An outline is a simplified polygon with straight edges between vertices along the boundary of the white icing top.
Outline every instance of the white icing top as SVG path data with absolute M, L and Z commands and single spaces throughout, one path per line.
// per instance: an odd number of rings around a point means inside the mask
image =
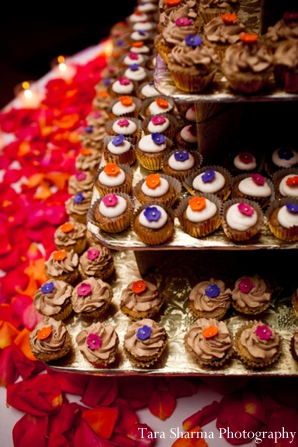
M 127 208 L 127 204 L 126 200 L 122 197 L 121 196 L 117 196 L 118 200 L 117 204 L 113 206 L 106 206 L 102 199 L 99 205 L 99 210 L 101 214 L 105 217 L 111 218 L 119 216 L 124 213 Z
M 283 206 L 278 212 L 277 214 L 277 218 L 280 224 L 281 225 L 286 228 L 288 229 L 298 225 L 298 213 L 292 213 L 287 210 L 286 206 Z
M 140 47 L 134 47 L 134 46 L 130 48 L 129 52 L 142 53 L 140 54 L 144 53 L 146 54 L 150 52 L 150 48 L 147 46 L 143 45 Z
M 239 231 L 246 231 L 257 223 L 257 213 L 255 212 L 250 216 L 241 213 L 238 208 L 238 203 L 233 205 L 228 209 L 228 210 L 226 214 L 226 220 L 228 225 L 232 228 Z
M 125 58 L 124 56 L 123 63 L 126 65 L 131 65 L 137 63 L 135 64 L 140 64 L 144 62 L 144 58 L 141 54 L 134 52 L 137 54 L 138 58 L 136 59 L 131 59 L 128 54 Z
M 188 220 L 194 223 L 198 223 L 203 222 L 211 218 L 215 215 L 217 211 L 217 207 L 214 203 L 207 199 L 205 199 L 206 206 L 201 210 L 200 211 L 196 211 L 192 210 L 190 206 L 187 207 L 186 212 L 186 216 Z
M 129 68 L 126 69 L 124 75 L 126 77 L 132 80 L 139 81 L 145 79 L 147 75 L 145 68 L 140 66 L 137 70 L 133 70 Z
M 136 31 L 148 31 L 152 30 L 155 26 L 150 22 L 149 21 L 143 22 L 139 21 L 134 24 L 133 23 L 132 29 Z
M 117 116 L 120 116 L 124 114 L 134 112 L 136 108 L 136 105 L 133 101 L 132 104 L 129 106 L 125 106 L 120 102 L 122 101 L 117 101 L 112 108 L 112 113 Z
M 162 124 L 158 124 L 156 125 L 150 120 L 147 127 L 149 132 L 153 133 L 156 132 L 161 133 L 165 131 L 169 126 L 169 121 L 165 116 L 165 122 Z
M 117 79 L 112 85 L 112 89 L 115 93 L 120 94 L 124 94 L 126 95 L 132 93 L 133 89 L 134 91 L 134 86 L 130 81 L 130 83 L 126 85 L 122 85 Z
M 278 153 L 279 149 L 276 149 L 272 154 L 272 160 L 275 165 L 279 167 L 288 168 L 289 168 L 297 164 L 298 162 L 298 154 L 296 150 L 291 149 L 293 153 L 293 157 L 288 160 L 281 158 L 280 158 Z
M 180 133 L 183 140 L 184 140 L 189 143 L 193 143 L 197 142 L 197 136 L 192 134 L 189 130 L 189 128 L 193 125 L 188 125 L 184 127 L 183 127 Z
M 135 41 L 144 41 L 149 39 L 150 37 L 150 36 L 149 32 L 143 31 L 145 32 L 141 34 L 137 31 L 134 31 L 130 36 L 131 39 Z
M 263 185 L 259 185 L 255 183 L 251 177 L 249 177 L 244 179 L 238 184 L 239 191 L 246 195 L 250 196 L 259 197 L 268 197 L 270 196 L 272 192 L 270 187 L 266 181 L 266 179 Z
M 112 140 L 108 143 L 107 148 L 109 151 L 111 153 L 115 155 L 119 155 L 129 151 L 131 147 L 131 143 L 129 141 L 125 140 L 119 145 L 117 146 L 114 145 Z
M 145 21 L 148 20 L 148 17 L 145 13 L 141 14 L 137 14 L 133 13 L 126 19 L 130 22 L 133 23 L 141 21 Z
M 166 149 L 166 142 L 162 144 L 159 145 L 154 142 L 151 134 L 147 135 L 146 135 L 140 139 L 138 146 L 141 151 L 151 153 L 157 153 L 161 152 Z
M 145 12 L 149 12 L 154 11 L 158 9 L 158 6 L 150 2 L 146 2 L 148 3 L 141 4 L 136 7 L 137 10 L 140 11 Z
M 137 129 L 137 124 L 132 121 L 128 119 L 129 125 L 127 126 L 120 126 L 118 123 L 118 121 L 115 121 L 112 126 L 113 131 L 118 134 L 129 135 L 134 133 Z
M 253 160 L 249 163 L 244 163 L 239 157 L 239 153 L 234 159 L 233 161 L 234 165 L 237 169 L 242 170 L 250 171 L 256 168 L 257 167 L 257 163 L 255 158 L 253 155 Z
M 160 197 L 167 193 L 169 189 L 169 184 L 167 180 L 161 177 L 160 178 L 160 184 L 155 188 L 150 188 L 147 186 L 145 180 L 143 183 L 141 187 L 142 192 L 146 195 L 150 197 Z
M 148 83 L 142 87 L 141 92 L 146 98 L 149 98 L 160 95 L 161 94 L 157 91 L 153 85 L 151 85 Z
M 168 111 L 172 110 L 173 107 L 168 102 L 168 106 L 167 108 L 161 107 L 158 105 L 156 101 L 152 101 L 150 105 L 148 107 L 149 111 L 151 115 L 155 115 L 168 112 Z
M 193 181 L 193 188 L 197 190 L 198 191 L 206 193 L 215 193 L 219 191 L 224 187 L 225 183 L 225 178 L 222 174 L 217 171 L 214 171 L 215 175 L 213 179 L 213 180 L 207 182 L 203 182 L 202 177 L 204 174 L 204 172 L 195 177 Z
M 185 118 L 189 121 L 196 122 L 195 107 L 193 106 L 191 107 L 187 110 L 187 111 L 185 115 Z
M 295 175 L 293 174 L 289 174 L 291 175 L 286 175 L 281 181 L 279 185 L 279 192 L 284 196 L 298 197 L 298 184 L 295 186 L 290 186 L 286 184 L 287 179 L 292 177 Z
M 172 154 L 169 159 L 168 162 L 169 167 L 173 169 L 174 170 L 179 171 L 191 169 L 194 165 L 195 161 L 193 156 L 189 152 L 189 158 L 184 161 L 177 161 L 175 157 L 175 154 Z M 185 151 L 180 151 L 183 152 Z
M 166 224 L 167 220 L 167 214 L 162 207 L 158 206 L 159 205 L 154 205 L 161 213 L 161 214 L 160 218 L 156 221 L 153 221 L 149 222 L 145 216 L 144 213 L 145 209 L 141 212 L 139 216 L 139 220 L 140 224 L 147 228 L 154 229 L 159 229 L 163 227 Z
M 100 173 L 98 178 L 101 184 L 107 186 L 111 187 L 118 186 L 122 185 L 125 181 L 126 177 L 124 172 L 121 168 L 119 172 L 117 175 L 107 175 L 104 171 L 104 170 Z

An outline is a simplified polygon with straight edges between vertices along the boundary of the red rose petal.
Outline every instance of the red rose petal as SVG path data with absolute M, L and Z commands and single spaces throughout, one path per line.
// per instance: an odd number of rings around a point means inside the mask
M 18 346 L 12 343 L 11 349 L 13 362 L 20 376 L 24 379 L 26 379 L 41 372 L 45 369 L 45 363 L 38 361 L 33 361 L 27 358 Z
M 136 414 L 125 400 L 121 398 L 117 398 L 114 403 L 114 406 L 118 409 L 119 413 L 117 424 L 115 428 L 115 432 L 124 434 L 128 432 L 128 431 L 133 425 L 139 423 L 138 418 Z
M 155 443 L 154 433 L 152 429 L 146 424 L 136 424 L 127 432 L 127 436 L 135 441 L 135 443 L 136 447 L 153 447 Z
M 50 433 L 48 440 L 48 442 L 47 447 L 69 447 L 69 443 L 67 439 L 62 434 L 58 433 Z
M 176 398 L 192 396 L 192 395 L 196 394 L 197 390 L 197 386 L 193 383 L 187 380 L 178 378 L 170 378 L 169 380 L 168 378 L 169 391 L 172 396 Z
M 118 391 L 117 380 L 111 377 L 102 377 L 90 376 L 89 380 L 83 396 L 81 401 L 87 406 L 93 407 L 99 404 L 102 405 L 110 405 L 114 401 L 117 396 Z
M 207 447 L 208 445 L 205 440 L 204 437 L 200 437 L 199 434 L 201 432 L 201 428 L 199 427 L 194 427 L 194 428 L 186 432 L 185 433 L 182 437 L 178 438 L 172 445 L 172 447 Z
M 48 418 L 47 416 L 39 417 L 34 417 L 26 413 L 15 425 L 12 433 L 13 437 L 14 447 L 47 447 Z
M 12 384 L 16 381 L 19 376 L 19 373 L 14 363 L 14 360 L 12 354 L 12 346 L 8 346 L 2 350 L 0 356 L 0 386 L 2 386 L 6 387 L 11 384 Z
M 113 435 L 110 440 L 112 442 L 113 446 L 120 447 L 136 447 L 136 445 L 134 441 L 126 436 L 125 435 L 116 433 L 116 434 Z
M 147 406 L 152 395 L 155 390 L 156 380 L 150 377 L 146 377 L 146 386 L 144 386 L 144 379 L 139 377 L 122 377 L 118 384 L 119 390 L 118 396 L 124 398 L 128 402 L 131 407 L 135 409 L 140 408 Z M 142 390 L 142 393 L 139 391 Z
M 52 376 L 56 381 L 59 385 L 62 391 L 76 395 L 82 396 L 89 378 L 87 375 L 76 374 L 72 374 L 54 371 L 53 369 L 48 369 L 48 374 Z
M 85 446 L 92 447 L 114 447 L 114 444 L 103 438 L 98 436 L 91 428 L 86 420 L 81 420 L 79 423 L 73 438 L 73 443 L 72 447 L 81 447 Z
M 220 408 L 219 404 L 217 401 L 213 401 L 211 404 L 207 405 L 197 412 L 193 414 L 184 420 L 182 424 L 184 430 L 189 430 L 195 427 L 196 426 L 198 426 L 202 427 L 217 418 L 219 414 Z
M 106 439 L 110 438 L 114 431 L 115 425 L 118 418 L 119 412 L 117 408 L 105 407 L 100 406 L 94 409 L 87 410 L 83 411 L 82 416 L 84 420 L 86 420 L 92 429 L 96 434 L 101 436 Z
M 149 402 L 149 409 L 152 414 L 156 416 L 161 420 L 165 420 L 171 416 L 176 406 L 176 401 L 174 397 L 167 391 L 155 391 L 152 395 Z

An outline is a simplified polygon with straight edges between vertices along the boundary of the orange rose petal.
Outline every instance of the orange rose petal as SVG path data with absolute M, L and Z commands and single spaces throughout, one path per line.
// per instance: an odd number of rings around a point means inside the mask
M 66 252 L 63 250 L 58 250 L 60 251 L 55 251 L 53 255 L 54 259 L 60 261 L 65 259 L 66 257 Z
M 146 178 L 145 182 L 148 187 L 152 189 L 155 189 L 159 184 L 160 186 L 160 175 L 158 174 L 151 174 Z
M 21 350 L 26 356 L 28 358 L 35 361 L 37 360 L 33 354 L 31 350 L 29 339 L 30 332 L 29 330 L 25 328 L 19 334 L 14 341 L 14 342 Z
M 161 391 L 157 390 L 159 391 L 154 391 L 150 399 L 148 408 L 151 413 L 155 416 L 162 420 L 165 420 L 171 416 L 176 406 L 176 401 L 174 397 L 167 391 Z
M 51 335 L 52 331 L 51 327 L 49 326 L 41 329 L 37 334 L 37 339 L 40 340 L 44 340 L 48 338 Z
M 120 173 L 120 168 L 115 164 L 113 163 L 109 163 L 105 166 L 104 171 L 107 175 L 111 175 L 113 176 L 118 175 L 119 171 Z
M 200 427 L 194 427 L 194 428 L 185 432 L 182 437 L 178 438 L 172 445 L 171 447 L 207 447 L 208 445 L 203 437 L 201 437 L 200 433 L 202 432 Z
M 18 336 L 19 332 L 12 324 L 6 321 L 0 321 L 0 349 L 3 349 L 8 346 L 12 344 L 12 343 L 16 338 Z
M 127 106 L 131 106 L 133 102 L 133 101 L 132 97 L 128 96 L 121 96 L 123 97 L 119 97 L 119 101 L 120 101 L 122 105 Z
M 193 211 L 200 211 L 205 208 L 206 205 L 206 201 L 204 197 L 200 197 L 196 196 L 194 197 L 188 201 L 189 205 Z
M 74 227 L 74 226 L 71 222 L 68 222 L 64 223 L 64 224 L 60 226 L 60 228 L 64 233 L 68 233 L 72 231 L 73 231 Z
M 202 333 L 203 337 L 207 339 L 212 338 L 218 334 L 218 328 L 211 325 L 210 326 L 204 329 Z
M 84 420 L 86 420 L 92 429 L 96 434 L 101 436 L 106 439 L 109 439 L 112 435 L 114 431 L 115 425 L 118 418 L 119 412 L 117 408 L 107 407 L 98 407 L 90 410 L 83 411 L 82 416 Z
M 169 102 L 165 100 L 160 98 L 158 98 L 155 100 L 159 107 L 167 109 L 165 108 L 168 108 L 169 103 L 167 103 Z

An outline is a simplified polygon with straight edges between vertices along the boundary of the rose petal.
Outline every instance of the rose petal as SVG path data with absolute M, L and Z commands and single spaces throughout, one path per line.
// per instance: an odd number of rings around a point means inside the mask
M 131 407 L 135 409 L 140 408 L 147 406 L 152 395 L 155 390 L 155 379 L 150 377 L 146 377 L 146 386 L 144 386 L 144 379 L 139 377 L 122 377 L 118 383 L 119 391 L 118 396 L 124 398 L 128 402 Z M 139 392 L 142 390 L 142 393 Z
M 149 402 L 149 411 L 160 419 L 165 420 L 171 416 L 176 406 L 176 401 L 174 397 L 167 391 L 155 391 L 152 395 Z
M 118 409 L 119 413 L 117 424 L 115 428 L 115 432 L 120 433 L 126 434 L 131 427 L 139 422 L 136 414 L 129 405 L 126 400 L 125 400 L 121 398 L 117 398 L 114 403 L 114 406 Z
M 189 430 L 195 427 L 195 426 L 199 426 L 202 427 L 217 418 L 219 414 L 220 408 L 219 404 L 217 401 L 213 401 L 212 404 L 207 405 L 197 412 L 193 414 L 184 420 L 182 424 L 184 430 Z
M 118 418 L 119 412 L 117 408 L 105 407 L 100 406 L 94 409 L 82 411 L 82 416 L 85 421 L 86 420 L 92 429 L 96 434 L 101 436 L 106 439 L 110 438 L 114 431 L 115 425 Z
M 155 443 L 154 433 L 152 429 L 146 424 L 134 424 L 127 433 L 127 436 L 135 441 L 135 443 L 136 447 L 153 447 Z
M 199 434 L 201 432 L 201 428 L 199 427 L 194 427 L 194 428 L 186 432 L 172 444 L 172 447 L 206 447 L 208 446 L 204 438 L 205 437 L 200 437 Z
M 47 441 L 48 423 L 49 421 L 47 416 L 39 417 L 33 417 L 32 415 L 26 414 L 15 424 L 12 434 L 13 436 L 14 447 L 47 447 Z
M 113 445 L 113 446 L 120 447 L 136 447 L 136 445 L 134 441 L 126 436 L 122 434 L 115 433 L 111 438 L 110 440 Z
M 13 362 L 18 372 L 24 380 L 25 379 L 29 378 L 34 375 L 38 374 L 45 369 L 45 363 L 38 361 L 33 361 L 27 358 L 21 350 L 16 344 L 12 344 L 11 349 Z
M 12 354 L 12 346 L 8 346 L 2 350 L 0 356 L 0 386 L 2 386 L 6 387 L 11 384 L 15 382 L 19 376 L 18 370 L 17 369 L 14 363 L 14 360 Z
M 196 394 L 197 390 L 197 386 L 193 383 L 187 380 L 178 378 L 170 378 L 169 380 L 168 378 L 169 390 L 170 394 L 171 394 L 176 398 L 192 396 L 192 395 Z
M 61 434 L 59 433 L 50 433 L 48 440 L 48 442 L 47 447 L 69 447 L 70 445 L 66 438 Z
M 99 436 L 94 432 L 86 421 L 82 419 L 78 424 L 73 440 L 73 447 L 80 447 L 84 446 L 93 447 L 115 447 L 112 443 L 105 439 Z
M 33 354 L 30 347 L 29 338 L 30 332 L 28 329 L 24 328 L 18 335 L 15 339 L 14 342 L 17 346 L 19 346 L 21 350 L 26 356 L 28 358 L 31 360 L 36 361 L 36 359 Z
M 51 416 L 50 423 L 50 432 L 60 433 L 61 434 L 66 432 L 76 425 L 76 420 L 81 416 L 81 411 L 83 407 L 74 402 L 70 403 L 64 402 L 59 410 L 56 414 Z
M 59 385 L 62 391 L 73 394 L 81 396 L 83 395 L 86 385 L 89 379 L 87 375 L 76 374 L 72 374 L 54 371 L 55 370 L 48 368 L 48 374 L 52 376 L 56 381 Z
M 12 343 L 16 338 L 19 333 L 19 332 L 13 325 L 8 322 L 4 321 L 0 321 L 0 349 L 2 349 L 12 344 Z
M 116 379 L 111 377 L 102 377 L 90 376 L 89 380 L 82 399 L 83 403 L 88 406 L 93 407 L 99 404 L 102 405 L 110 405 L 114 401 L 117 396 L 118 388 Z

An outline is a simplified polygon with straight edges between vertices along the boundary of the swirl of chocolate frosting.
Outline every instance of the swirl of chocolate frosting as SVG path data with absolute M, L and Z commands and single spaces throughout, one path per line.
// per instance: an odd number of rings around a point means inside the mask
M 206 362 L 222 359 L 230 349 L 232 345 L 230 334 L 225 322 L 220 322 L 214 319 L 199 318 L 189 330 L 186 337 L 187 344 L 199 359 Z M 218 329 L 218 333 L 214 336 L 206 339 L 203 334 L 204 329 L 206 329 L 211 326 L 212 326 Z
M 57 277 L 65 273 L 70 273 L 74 272 L 77 268 L 78 267 L 79 259 L 78 254 L 72 250 L 68 252 L 66 252 L 66 257 L 62 260 L 56 260 L 53 256 L 55 252 L 51 253 L 50 258 L 45 262 L 45 266 L 46 266 L 49 274 L 54 277 Z
M 119 342 L 118 336 L 115 330 L 111 324 L 105 325 L 99 322 L 93 324 L 87 328 L 81 331 L 76 337 L 76 341 L 79 349 L 90 363 L 112 363 L 115 359 L 116 350 Z M 100 347 L 97 349 L 90 349 L 87 343 L 87 339 L 90 334 L 97 334 L 101 341 Z
M 206 37 L 208 41 L 216 43 L 231 44 L 236 43 L 239 39 L 239 35 L 245 31 L 245 25 L 237 21 L 231 24 L 226 24 L 220 16 L 213 19 L 206 24 L 204 28 L 204 32 Z
M 83 200 L 77 203 L 74 200 L 74 196 L 71 197 L 65 202 L 66 210 L 69 215 L 74 214 L 81 216 L 87 215 L 87 213 L 89 209 L 92 197 L 92 191 L 78 191 L 83 193 Z
M 165 329 L 157 324 L 154 320 L 148 319 L 143 319 L 133 323 L 128 326 L 127 331 L 124 338 L 124 346 L 133 356 L 137 358 L 146 357 L 153 357 L 159 353 L 165 342 L 166 338 L 166 334 Z M 137 331 L 145 325 L 151 329 L 151 334 L 147 339 L 143 340 L 137 338 Z
M 242 42 L 238 42 L 229 46 L 225 53 L 224 61 L 228 63 L 231 71 L 235 73 L 242 73 L 246 72 L 261 73 L 265 72 L 272 67 L 272 57 L 266 51 L 264 46 L 260 42 L 256 42 L 252 44 L 246 44 Z
M 257 308 L 270 300 L 271 294 L 267 291 L 267 287 L 265 281 L 257 275 L 252 276 L 254 277 L 242 277 L 238 279 L 235 283 L 235 287 L 232 293 L 232 298 L 236 303 L 239 306 L 243 308 L 247 306 L 251 308 Z M 248 293 L 241 292 L 239 285 L 243 279 L 249 279 L 253 285 L 253 286 Z
M 90 153 L 86 155 L 82 153 L 80 153 L 77 157 L 75 162 L 75 166 L 77 171 L 86 171 L 93 170 L 98 168 L 101 160 L 101 152 L 95 149 L 90 149 Z
M 179 26 L 175 24 L 177 23 L 169 23 L 169 24 L 162 33 L 163 40 L 165 44 L 173 48 L 176 45 L 180 43 L 190 34 L 196 34 L 197 30 L 196 26 L 192 22 L 190 25 L 184 26 Z
M 76 194 L 80 192 L 89 191 L 93 190 L 94 183 L 93 176 L 90 172 L 86 171 L 88 172 L 84 172 L 85 176 L 86 177 L 79 180 L 77 179 L 76 175 L 72 175 L 69 179 L 68 188 L 70 194 Z
M 110 300 L 112 293 L 111 286 L 100 279 L 96 279 L 92 277 L 85 280 L 79 284 L 74 288 L 72 296 L 72 300 L 73 310 L 77 313 L 89 313 L 101 308 L 103 306 Z M 91 290 L 89 294 L 85 296 L 79 294 L 79 289 L 82 284 L 87 284 L 91 286 Z
M 143 312 L 151 309 L 160 304 L 160 298 L 161 300 L 160 294 L 156 286 L 148 281 L 143 281 L 146 285 L 146 290 L 142 292 L 137 294 L 133 291 L 132 286 L 135 282 L 131 282 L 126 288 L 122 290 L 120 301 L 126 307 L 131 310 L 139 312 Z
M 290 38 L 297 39 L 298 37 L 298 20 L 288 21 L 283 20 L 285 19 L 281 19 L 273 26 L 269 26 L 268 29 L 267 33 L 265 35 L 267 39 L 272 41 L 273 42 L 277 42 L 284 39 L 288 39 Z
M 196 20 L 198 16 L 197 12 L 196 11 L 196 2 L 192 1 L 188 1 L 185 5 L 183 5 L 178 8 L 172 8 L 166 11 L 161 13 L 159 17 L 159 23 L 162 27 L 163 29 L 167 27 L 171 21 L 173 24 L 178 18 L 187 17 L 192 20 Z
M 244 329 L 240 337 L 240 342 L 247 350 L 251 356 L 257 359 L 268 360 L 277 354 L 279 350 L 280 338 L 278 334 L 271 328 L 272 333 L 269 339 L 260 339 L 256 334 L 256 329 L 259 324 L 256 320 L 251 328 Z
M 30 344 L 33 354 L 48 354 L 59 353 L 64 347 L 67 337 L 67 328 L 61 321 L 57 321 L 52 318 L 48 318 L 38 323 L 34 329 L 30 334 Z M 51 327 L 51 333 L 46 339 L 40 340 L 38 338 L 38 333 L 45 327 Z
M 208 47 L 204 45 L 200 45 L 196 47 L 192 47 L 187 45 L 184 40 L 182 43 L 174 47 L 169 55 L 169 63 L 173 63 L 187 68 L 195 67 L 205 72 L 209 72 L 211 68 L 216 68 L 216 66 L 219 62 L 219 58 L 213 49 Z
M 274 55 L 273 60 L 274 64 L 277 65 L 282 65 L 287 67 L 291 69 L 297 69 L 298 63 L 298 45 L 297 40 L 293 39 L 287 39 L 280 43 L 277 48 Z
M 36 291 L 34 297 L 34 304 L 37 310 L 43 315 L 49 316 L 58 314 L 70 301 L 72 293 L 73 287 L 69 284 L 63 281 L 59 280 L 49 280 L 55 285 L 52 291 L 48 293 L 43 293 L 41 288 Z
M 236 4 L 237 2 L 238 4 L 238 0 L 200 0 L 200 7 L 205 8 L 227 8 Z
M 203 281 L 199 283 L 191 290 L 189 298 L 193 304 L 196 310 L 200 311 L 204 311 L 211 312 L 219 308 L 223 308 L 227 309 L 230 305 L 230 300 L 231 290 L 226 288 L 224 282 L 220 280 L 216 280 L 211 277 L 210 281 Z M 211 285 L 214 284 L 219 288 L 219 292 L 218 296 L 210 298 L 206 293 L 206 288 Z
M 80 258 L 80 262 L 82 269 L 86 275 L 91 276 L 99 276 L 102 271 L 110 267 L 111 263 L 113 263 L 113 259 L 111 255 L 110 250 L 104 246 L 99 247 L 94 247 L 99 250 L 99 256 L 94 259 L 88 258 L 88 250 L 83 253 Z M 91 248 L 93 247 L 89 247 L 89 249 Z
M 73 223 L 74 227 L 71 231 L 67 232 L 63 232 L 61 228 L 62 227 L 58 227 L 54 235 L 54 241 L 55 245 L 57 245 L 70 246 L 75 245 L 78 240 L 78 239 L 82 239 L 85 238 L 86 234 L 86 227 L 84 224 L 80 223 Z

